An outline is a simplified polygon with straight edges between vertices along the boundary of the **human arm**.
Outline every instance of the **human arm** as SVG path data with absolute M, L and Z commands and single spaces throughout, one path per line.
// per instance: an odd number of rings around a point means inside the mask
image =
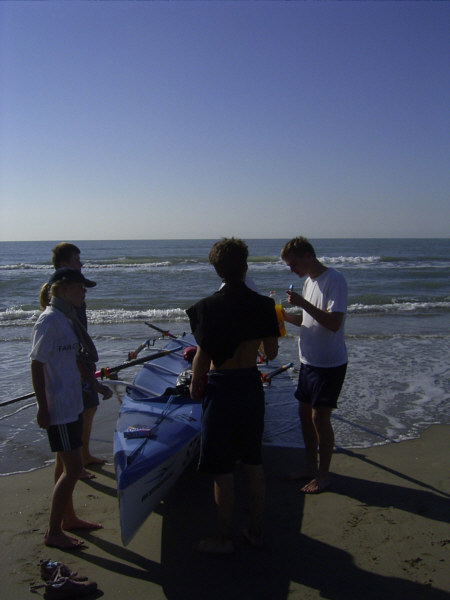
M 83 383 L 87 383 L 94 391 L 102 395 L 104 400 L 111 398 L 112 394 L 112 390 L 107 386 L 100 383 L 92 371 L 89 367 L 85 362 L 81 360 L 77 360 L 77 364 Z
M 45 386 L 44 363 L 35 360 L 31 360 L 31 372 L 32 382 L 38 406 L 37 416 L 36 419 L 39 426 L 40 427 L 47 430 L 50 425 L 50 418 L 47 401 Z
M 296 326 L 300 327 L 302 323 L 303 318 L 302 314 L 295 314 L 289 313 L 282 309 L 282 312 L 284 320 Z
M 288 302 L 294 306 L 298 306 L 304 310 L 321 325 L 330 331 L 337 332 L 340 328 L 344 319 L 345 313 L 341 312 L 333 312 L 325 311 L 316 307 L 296 292 L 289 290 L 287 292 Z M 291 317 L 297 317 L 297 315 L 288 315 Z M 288 319 L 287 320 L 289 322 L 294 322 Z
M 197 401 L 202 399 L 205 385 L 205 375 L 208 371 L 210 367 L 211 361 L 210 355 L 199 346 L 197 346 L 197 350 L 192 364 L 193 368 L 193 372 L 190 387 L 190 395 L 192 399 Z
M 263 349 L 264 354 L 269 360 L 273 360 L 277 356 L 278 352 L 278 338 L 275 336 L 271 336 L 262 339 L 261 345 Z

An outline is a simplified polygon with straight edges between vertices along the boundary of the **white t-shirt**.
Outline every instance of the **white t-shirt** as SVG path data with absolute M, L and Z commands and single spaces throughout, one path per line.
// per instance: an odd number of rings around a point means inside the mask
M 32 349 L 29 357 L 44 364 L 44 371 L 46 395 L 51 425 L 57 425 L 76 421 L 83 410 L 81 377 L 76 361 L 79 345 L 70 320 L 61 311 L 49 306 L 39 317 L 33 329 L 32 338 Z
M 299 336 L 299 347 L 300 361 L 304 364 L 326 368 L 340 366 L 348 362 L 345 340 L 345 316 L 341 326 L 337 332 L 329 330 L 321 325 L 303 309 L 303 318 Z M 316 307 L 325 311 L 346 313 L 347 307 L 347 285 L 344 276 L 330 267 L 315 279 L 308 277 L 305 281 L 302 294 L 305 299 Z

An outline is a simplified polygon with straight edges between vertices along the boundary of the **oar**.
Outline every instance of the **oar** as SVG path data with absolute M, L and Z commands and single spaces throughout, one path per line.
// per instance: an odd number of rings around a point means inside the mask
M 119 380 L 113 379 L 115 380 L 109 380 L 105 382 L 108 386 L 112 385 L 117 386 L 121 386 L 119 385 L 125 386 L 128 388 L 134 389 L 144 394 L 147 394 L 149 399 L 162 395 L 159 393 L 149 389 L 142 386 L 137 385 L 131 382 Z
M 141 358 L 125 362 L 117 366 L 109 368 L 107 367 L 101 369 L 95 372 L 95 378 L 105 378 L 103 377 L 109 378 L 110 374 L 116 373 L 123 369 L 127 368 L 147 362 L 164 356 L 175 352 L 180 350 L 183 346 L 177 346 L 177 347 L 170 349 L 163 350 L 159 352 L 149 356 L 145 356 Z
M 130 465 L 133 460 L 146 444 L 148 442 L 150 435 L 154 434 L 158 427 L 169 414 L 179 407 L 175 407 L 171 412 L 169 409 L 171 407 L 174 397 L 173 395 L 170 395 L 162 412 L 158 418 L 150 429 L 150 434 L 146 436 L 139 446 L 134 449 L 127 457 L 127 465 Z
M 138 346 L 138 348 L 134 351 L 130 351 L 128 354 L 128 361 L 132 360 L 137 358 L 138 354 L 145 348 L 149 348 L 150 347 L 150 343 L 153 342 L 153 344 L 155 340 L 154 338 L 150 338 Z
M 273 372 L 269 373 L 263 373 L 261 374 L 261 378 L 264 383 L 266 382 L 270 382 L 272 378 L 281 373 L 285 371 L 293 366 L 292 362 L 275 369 Z
M 33 392 L 26 394 L 16 398 L 0 403 L 0 407 L 6 406 L 13 403 L 23 400 L 31 398 L 35 396 L 35 393 Z
M 126 362 L 117 366 L 109 368 L 107 367 L 95 372 L 95 378 L 108 378 L 110 374 L 115 373 L 123 369 L 131 367 L 135 365 L 141 364 L 180 350 L 183 346 L 179 346 L 169 350 L 164 350 L 155 354 Z M 0 407 L 3 407 L 16 402 L 34 397 L 36 393 L 32 392 L 27 394 L 26 394 L 7 401 L 1 402 Z
M 177 336 L 154 325 L 154 324 L 147 322 L 145 322 L 146 325 L 150 327 L 163 334 L 163 336 L 169 337 L 175 339 L 177 338 Z

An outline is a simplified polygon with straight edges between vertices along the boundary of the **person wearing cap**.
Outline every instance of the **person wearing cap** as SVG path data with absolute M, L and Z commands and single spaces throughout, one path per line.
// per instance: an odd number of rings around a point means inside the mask
M 83 543 L 80 539 L 67 535 L 64 530 L 80 529 L 91 530 L 101 528 L 100 524 L 82 520 L 75 513 L 72 496 L 75 485 L 83 469 L 82 444 L 83 403 L 82 398 L 82 382 L 77 362 L 80 344 L 93 361 L 96 357 L 95 346 L 84 328 L 77 319 L 75 309 L 84 303 L 86 289 L 95 286 L 95 282 L 86 279 L 80 271 L 66 267 L 56 270 L 49 282 L 51 292 L 50 303 L 40 315 L 33 329 L 30 357 L 32 381 L 38 405 L 37 422 L 41 428 L 46 429 L 51 449 L 56 452 L 55 483 L 52 496 L 48 528 L 43 541 L 48 546 L 68 550 L 80 547 Z M 98 384 L 98 391 L 107 395 L 112 392 L 105 386 Z
M 83 405 L 84 409 L 83 416 L 83 461 L 84 467 L 95 464 L 104 464 L 105 460 L 93 455 L 90 450 L 90 439 L 93 421 L 99 404 L 99 399 L 98 394 L 95 389 L 95 379 L 93 375 L 96 369 L 95 363 L 90 363 L 86 361 L 86 354 L 81 354 L 79 358 L 82 361 L 80 365 L 83 370 Z M 52 263 L 55 270 L 66 267 L 81 271 L 83 265 L 80 258 L 81 250 L 75 245 L 68 242 L 61 242 L 52 249 Z M 87 331 L 88 328 L 86 309 L 85 301 L 81 306 L 75 308 L 79 320 Z M 48 284 L 42 288 L 41 295 L 41 304 L 44 308 L 49 303 L 48 292 Z M 81 479 L 89 479 L 95 476 L 84 468 L 81 475 Z

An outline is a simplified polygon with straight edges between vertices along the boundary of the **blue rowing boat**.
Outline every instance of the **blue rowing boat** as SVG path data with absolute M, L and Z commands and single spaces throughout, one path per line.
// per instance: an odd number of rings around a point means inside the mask
M 201 403 L 190 400 L 188 385 L 191 373 L 191 364 L 183 357 L 183 349 L 196 345 L 192 333 L 181 337 L 173 337 L 161 351 L 152 356 L 125 364 L 133 364 L 146 361 L 132 383 L 113 381 L 109 383 L 126 385 L 126 393 L 122 401 L 114 435 L 114 455 L 119 507 L 122 544 L 127 545 L 148 516 L 164 498 L 186 467 L 198 455 L 201 424 Z M 280 403 L 287 402 L 293 398 L 293 383 L 286 372 L 293 364 L 281 365 L 273 363 L 270 373 L 265 373 L 267 364 L 260 365 L 261 375 L 264 382 L 267 414 L 276 413 Z M 274 433 L 271 429 L 270 423 L 266 423 L 265 442 L 270 444 Z M 273 376 L 285 373 L 276 379 L 276 384 L 272 385 Z M 279 431 L 275 436 L 280 439 Z M 124 368 L 122 364 L 116 370 Z
M 201 422 L 201 403 L 194 402 L 189 398 L 188 384 L 191 364 L 183 358 L 183 349 L 196 344 L 191 334 L 168 341 L 165 354 L 143 365 L 131 385 L 127 386 L 126 394 L 122 402 L 114 435 L 114 455 L 119 507 L 122 544 L 127 545 L 147 517 L 165 496 L 186 467 L 198 453 Z

